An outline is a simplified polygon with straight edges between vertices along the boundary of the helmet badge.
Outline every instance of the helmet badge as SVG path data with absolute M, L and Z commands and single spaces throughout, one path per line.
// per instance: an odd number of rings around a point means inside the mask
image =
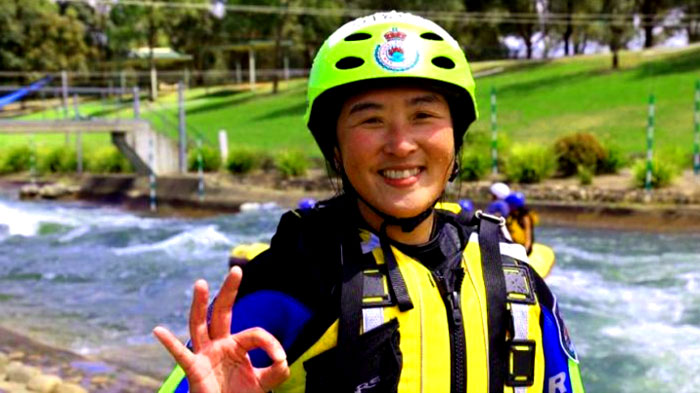
M 384 34 L 385 42 L 375 47 L 375 59 L 380 66 L 387 70 L 397 72 L 406 71 L 412 68 L 417 64 L 419 56 L 417 49 L 412 43 L 410 39 L 407 41 L 407 34 L 398 30 L 396 26 Z

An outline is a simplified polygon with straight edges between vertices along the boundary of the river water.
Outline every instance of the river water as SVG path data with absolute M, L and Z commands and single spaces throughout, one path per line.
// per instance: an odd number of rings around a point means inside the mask
M 0 194 L 0 325 L 47 343 L 99 358 L 120 360 L 141 371 L 161 377 L 173 366 L 166 353 L 157 346 L 150 332 L 155 325 L 164 324 L 185 337 L 192 283 L 198 278 L 206 278 L 216 290 L 226 271 L 228 250 L 237 243 L 269 240 L 283 211 L 274 205 L 233 215 L 196 219 L 148 217 L 114 208 L 98 207 L 84 203 L 22 202 L 7 192 Z M 583 379 L 588 391 L 695 392 L 700 385 L 700 235 L 660 234 L 555 227 L 538 228 L 538 241 L 554 247 L 558 261 L 547 281 L 559 299 L 564 316 L 582 362 Z

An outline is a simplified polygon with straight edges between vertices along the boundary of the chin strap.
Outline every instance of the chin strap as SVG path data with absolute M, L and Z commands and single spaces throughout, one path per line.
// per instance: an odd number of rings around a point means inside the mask
M 406 218 L 398 218 L 388 214 L 380 210 L 371 204 L 358 193 L 352 186 L 347 178 L 343 173 L 342 177 L 343 187 L 346 193 L 355 197 L 361 201 L 375 213 L 383 219 L 382 227 L 389 225 L 399 226 L 403 232 L 410 232 L 427 219 L 433 213 L 435 204 L 440 200 L 440 198 L 436 199 L 427 209 L 415 216 Z

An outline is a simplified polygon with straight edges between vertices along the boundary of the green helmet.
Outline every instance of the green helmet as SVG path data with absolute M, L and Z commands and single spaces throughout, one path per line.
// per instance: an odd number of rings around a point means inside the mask
M 332 163 L 333 149 L 336 143 L 336 122 L 343 102 L 352 95 L 372 87 L 385 87 L 412 84 L 429 88 L 443 94 L 449 103 L 452 116 L 455 138 L 455 150 L 458 150 L 468 127 L 478 116 L 475 97 L 475 84 L 465 56 L 458 43 L 442 28 L 433 22 L 415 15 L 393 11 L 373 14 L 347 23 L 334 32 L 324 43 L 314 60 L 309 79 L 308 90 L 308 102 L 305 119 L 308 126 L 327 160 Z

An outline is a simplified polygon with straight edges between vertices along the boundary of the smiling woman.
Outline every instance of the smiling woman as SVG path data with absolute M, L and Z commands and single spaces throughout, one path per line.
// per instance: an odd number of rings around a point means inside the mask
M 436 204 L 459 169 L 456 160 L 466 131 L 477 115 L 472 74 L 460 46 L 443 28 L 428 20 L 402 12 L 378 13 L 347 23 L 328 38 L 318 53 L 309 78 L 307 124 L 326 159 L 343 180 L 343 193 L 336 198 L 284 214 L 268 249 L 241 268 L 233 268 L 209 311 L 207 283 L 196 281 L 190 317 L 191 346 L 185 346 L 168 330 L 159 326 L 153 331 L 179 364 L 161 391 L 256 391 L 393 392 L 582 391 L 577 356 L 558 311 L 556 300 L 537 273 L 530 269 L 524 248 L 505 239 L 502 220 L 479 212 L 474 218 L 455 204 Z

